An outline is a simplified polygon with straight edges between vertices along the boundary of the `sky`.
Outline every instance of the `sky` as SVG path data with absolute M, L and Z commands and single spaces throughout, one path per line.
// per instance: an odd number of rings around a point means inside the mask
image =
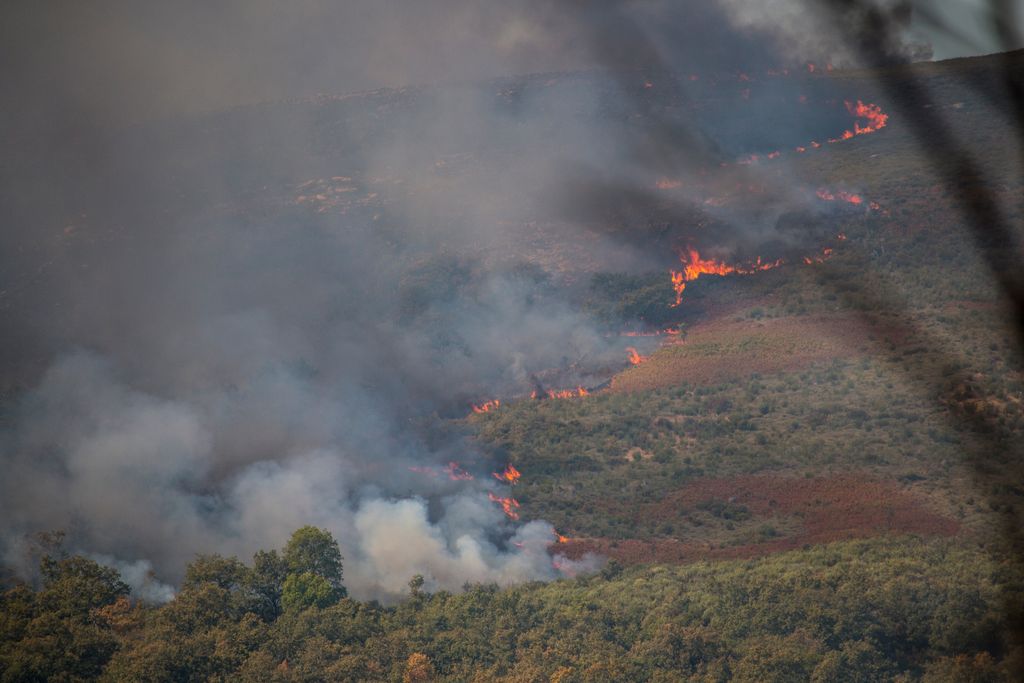
M 8 2 L 0 32 L 4 79 L 0 92 L 22 101 L 84 107 L 81 115 L 105 121 L 138 120 L 326 92 L 335 93 L 590 66 L 596 62 L 585 37 L 572 25 L 585 16 L 601 16 L 602 8 L 623 5 L 640 18 L 657 16 L 660 7 L 691 4 L 649 0 L 628 3 L 598 2 L 585 5 L 537 0 L 492 3 L 446 0 L 413 3 L 402 0 L 296 0 L 286 3 L 264 0 L 154 2 L 50 0 L 46 2 Z M 911 34 L 931 44 L 937 59 L 996 51 L 998 45 L 986 29 L 983 0 L 916 0 Z M 804 0 L 768 0 L 759 4 L 722 0 L 721 5 L 737 24 L 775 30 L 799 51 L 838 41 L 817 29 Z M 672 28 L 685 36 L 686 29 L 707 24 L 706 17 L 695 16 Z M 963 34 L 962 39 L 924 19 L 933 15 Z
M 1001 51 L 1000 41 L 994 35 L 988 10 L 991 4 L 985 0 L 920 0 L 914 4 L 917 13 L 913 21 L 913 31 L 931 44 L 934 51 L 934 59 L 938 60 L 987 54 Z M 1018 34 L 1024 29 L 1024 14 L 1017 10 L 1016 21 L 1010 20 L 1011 25 L 1016 25 Z M 933 16 L 940 21 L 928 21 Z M 1009 8 L 1014 8 L 1014 3 L 1008 3 Z

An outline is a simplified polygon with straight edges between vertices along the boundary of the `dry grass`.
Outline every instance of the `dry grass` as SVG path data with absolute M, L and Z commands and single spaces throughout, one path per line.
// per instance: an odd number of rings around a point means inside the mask
M 692 328 L 684 340 L 667 345 L 651 355 L 645 363 L 629 368 L 615 377 L 611 388 L 612 392 L 634 392 L 674 386 L 684 383 L 706 384 L 749 376 L 755 373 L 762 374 L 802 369 L 816 362 L 835 358 L 859 356 L 871 352 L 874 342 L 892 339 L 897 333 L 893 330 L 870 326 L 862 319 L 850 314 L 829 315 L 753 320 L 716 319 Z
M 679 563 L 705 559 L 754 557 L 837 540 L 904 534 L 927 536 L 952 536 L 960 530 L 958 522 L 935 512 L 928 499 L 895 483 L 851 474 L 837 476 L 808 478 L 774 476 L 748 476 L 697 480 L 656 502 L 637 505 L 637 516 L 671 518 L 681 509 L 692 509 L 703 501 L 718 500 L 744 506 L 752 513 L 754 521 L 771 525 L 773 529 L 793 529 L 754 542 L 735 544 L 716 544 L 712 541 L 690 542 L 673 538 L 652 540 L 614 540 L 598 538 L 573 539 L 557 548 L 570 557 L 578 557 L 587 552 L 596 552 L 626 563 L 666 562 Z

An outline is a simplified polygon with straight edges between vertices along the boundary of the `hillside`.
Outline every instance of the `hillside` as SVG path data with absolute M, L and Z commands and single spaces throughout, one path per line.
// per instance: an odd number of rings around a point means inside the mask
M 936 159 L 915 137 L 913 111 L 893 107 L 886 93 L 912 80 L 982 166 L 984 185 L 1019 229 L 1024 186 L 1004 102 L 989 95 L 998 65 L 1024 71 L 1024 53 L 871 70 L 779 74 L 551 73 L 468 85 L 409 88 L 266 104 L 132 127 L 118 159 L 50 214 L 0 285 L 0 319 L 18 323 L 4 356 L 0 429 L 19 456 L 12 471 L 45 479 L 52 506 L 18 524 L 69 523 L 66 547 L 46 536 L 31 549 L 43 572 L 34 585 L 9 577 L 0 604 L 0 671 L 4 680 L 168 680 L 588 681 L 593 680 L 1011 680 L 1024 654 L 1015 632 L 1024 597 L 1019 525 L 1024 503 L 1024 381 L 1017 327 Z M 136 454 L 155 470 L 115 479 L 126 502 L 117 511 L 89 496 L 104 472 L 141 471 Z M 140 601 L 108 566 L 115 557 L 148 587 L 173 585 L 164 604 Z M 183 543 L 151 564 L 130 563 L 170 538 Z M 98 362 L 59 361 L 71 347 L 104 356 Z M 94 476 L 86 465 L 110 460 L 117 466 Z M 690 124 L 706 137 L 679 142 Z M 149 527 L 123 511 L 145 509 Z M 664 160 L 664 145 L 688 158 Z M 121 406 L 116 418 L 90 409 Z

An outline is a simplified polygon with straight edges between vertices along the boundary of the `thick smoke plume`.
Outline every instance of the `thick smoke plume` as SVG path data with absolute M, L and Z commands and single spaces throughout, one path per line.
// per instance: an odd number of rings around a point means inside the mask
M 547 579 L 582 569 L 548 554 L 554 532 L 545 521 L 512 524 L 486 496 L 496 467 L 443 418 L 464 416 L 472 400 L 527 394 L 545 370 L 570 386 L 598 384 L 625 356 L 577 306 L 591 273 L 664 271 L 674 239 L 700 234 L 710 219 L 719 245 L 792 241 L 776 224 L 785 209 L 809 203 L 807 188 L 785 188 L 778 205 L 755 217 L 701 207 L 688 188 L 700 170 L 765 144 L 733 117 L 734 103 L 709 98 L 711 76 L 832 59 L 810 42 L 796 55 L 787 28 L 726 2 L 468 2 L 192 2 L 143 5 L 112 0 L 6 10 L 0 120 L 10 135 L 0 176 L 0 290 L 2 388 L 8 394 L 0 438 L 0 519 L 5 563 L 22 571 L 20 540 L 36 530 L 65 529 L 72 547 L 120 568 L 146 598 L 165 599 L 195 553 L 249 554 L 283 544 L 292 530 L 307 523 L 329 528 L 342 544 L 347 585 L 355 597 L 395 599 L 418 572 L 431 588 L 457 589 L 466 582 Z M 453 460 L 477 476 L 474 481 L 451 481 L 421 472 Z M 796 94 L 781 80 L 757 95 L 782 102 Z M 775 127 L 775 133 L 801 141 L 806 120 Z M 683 188 L 665 198 L 655 187 L 664 176 Z M 652 201 L 668 232 L 648 229 Z M 696 100 L 718 102 L 703 113 L 692 107 Z

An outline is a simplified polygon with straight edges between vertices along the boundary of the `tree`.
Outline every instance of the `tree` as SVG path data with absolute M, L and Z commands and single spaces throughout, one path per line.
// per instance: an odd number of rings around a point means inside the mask
M 0 677 L 5 681 L 64 680 L 69 681 L 93 679 L 99 675 L 118 647 L 117 639 L 109 628 L 110 607 L 119 601 L 125 602 L 129 590 L 116 571 L 83 557 L 65 556 L 59 549 L 61 535 L 54 535 L 57 541 L 39 563 L 44 587 L 34 596 L 24 587 L 17 587 L 4 593 L 0 599 L 0 611 L 4 616 L 0 621 Z
M 246 587 L 250 603 L 250 609 L 265 621 L 272 621 L 280 615 L 282 607 L 282 589 L 288 574 L 288 567 L 285 561 L 276 550 L 266 551 L 261 550 L 254 555 L 252 568 L 246 579 Z
M 66 617 L 73 616 L 87 618 L 93 609 L 112 604 L 119 598 L 128 595 L 130 591 L 129 586 L 122 581 L 118 572 L 114 569 L 103 566 L 92 560 L 77 555 L 57 560 L 50 557 L 44 557 L 40 566 L 43 577 L 43 589 L 39 596 L 39 600 L 44 610 L 58 613 Z
M 212 583 L 226 590 L 232 590 L 237 588 L 244 582 L 248 570 L 236 557 L 227 558 L 217 554 L 210 555 L 200 555 L 188 565 L 182 588 L 187 589 L 195 587 L 202 583 Z
M 307 525 L 295 531 L 289 540 L 283 552 L 283 558 L 290 575 L 309 573 L 324 578 L 343 598 L 347 593 L 342 584 L 343 573 L 342 558 L 337 542 L 328 531 Z
M 403 683 L 425 683 L 434 679 L 434 669 L 432 663 L 427 655 L 417 652 L 413 652 L 408 658 L 403 676 Z
M 335 588 L 326 578 L 312 572 L 304 572 L 300 573 L 290 573 L 284 582 L 281 600 L 284 610 L 302 610 L 313 606 L 324 608 L 336 603 L 341 597 L 339 589 Z

